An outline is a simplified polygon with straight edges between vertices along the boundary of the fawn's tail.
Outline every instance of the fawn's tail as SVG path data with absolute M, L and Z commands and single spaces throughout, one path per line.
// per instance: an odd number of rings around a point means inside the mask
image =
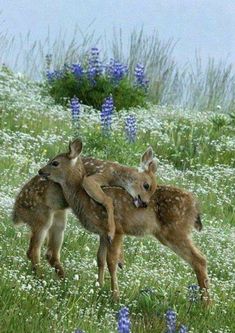
M 200 214 L 198 214 L 194 224 L 194 226 L 196 230 L 201 231 L 203 227 L 201 220 Z

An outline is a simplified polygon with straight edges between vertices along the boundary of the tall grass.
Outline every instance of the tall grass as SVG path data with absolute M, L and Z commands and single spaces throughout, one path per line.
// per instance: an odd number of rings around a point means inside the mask
M 146 67 L 146 72 L 150 81 L 149 88 L 149 97 L 150 101 L 156 104 L 164 104 L 179 106 L 190 109 L 196 109 L 214 111 L 219 104 L 223 112 L 232 112 L 235 108 L 235 75 L 232 64 L 222 61 L 216 61 L 212 57 L 203 62 L 199 54 L 195 54 L 195 59 L 190 63 L 179 66 L 174 58 L 174 51 L 177 46 L 175 39 L 170 39 L 165 41 L 161 40 L 157 31 L 154 31 L 150 34 L 146 34 L 143 28 L 138 30 L 134 30 L 126 37 L 122 30 L 114 30 L 113 36 L 110 42 L 103 37 L 97 36 L 91 24 L 87 29 L 85 33 L 77 27 L 74 30 L 73 34 L 69 36 L 65 31 L 60 31 L 56 38 L 52 40 L 49 29 L 46 39 L 35 41 L 29 32 L 26 36 L 14 37 L 9 36 L 9 34 L 0 32 L 0 46 L 2 51 L 0 61 L 14 70 L 22 72 L 33 79 L 42 79 L 45 72 L 45 58 L 46 54 L 53 54 L 52 63 L 53 68 L 57 68 L 61 67 L 66 63 L 85 62 L 89 49 L 93 46 L 97 46 L 102 48 L 102 53 L 105 60 L 109 56 L 117 59 L 128 65 L 132 74 L 136 63 L 143 63 Z
M 44 78 L 46 67 L 45 58 L 47 54 L 52 54 L 52 66 L 55 68 L 61 68 L 64 64 L 78 62 L 85 58 L 89 49 L 93 46 L 99 44 L 100 38 L 95 36 L 95 32 L 88 27 L 85 33 L 76 26 L 73 33 L 69 37 L 66 31 L 60 31 L 54 40 L 50 37 L 50 30 L 48 30 L 47 35 L 44 40 L 35 40 L 29 31 L 25 36 L 21 35 L 17 38 L 11 38 L 6 34 L 0 33 L 0 46 L 4 51 L 1 55 L 0 61 L 13 70 L 18 71 L 23 73 L 32 79 L 40 79 Z
M 173 103 L 172 95 L 174 91 L 173 83 L 178 75 L 178 67 L 173 57 L 173 52 L 176 44 L 172 38 L 166 41 L 160 40 L 157 30 L 150 35 L 145 35 L 143 28 L 138 31 L 133 31 L 128 39 L 127 46 L 123 45 L 123 34 L 122 30 L 114 31 L 112 46 L 112 53 L 115 58 L 120 58 L 123 62 L 128 64 L 131 73 L 133 73 L 135 67 L 138 62 L 143 63 L 146 67 L 146 72 L 150 81 L 149 94 L 151 100 L 155 103 L 159 104 L 167 102 Z
M 203 66 L 202 60 L 198 54 L 196 54 L 194 64 L 191 64 L 184 81 L 184 86 L 182 98 L 184 106 L 189 106 L 189 108 L 196 108 L 204 110 L 215 110 L 218 104 L 224 110 L 234 110 L 235 102 L 235 75 L 232 64 L 229 64 L 223 61 L 216 62 L 214 58 L 209 58 L 206 65 Z

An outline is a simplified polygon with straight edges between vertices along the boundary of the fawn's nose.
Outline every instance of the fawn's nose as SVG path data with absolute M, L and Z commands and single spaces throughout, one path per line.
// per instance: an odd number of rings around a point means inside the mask
M 49 179 L 47 178 L 51 175 L 50 174 L 43 171 L 43 169 L 41 169 L 38 171 L 38 175 L 44 179 Z
M 38 173 L 40 176 L 44 174 L 41 168 L 38 172 Z
M 140 207 L 145 208 L 147 207 L 147 203 L 141 199 L 143 198 L 140 197 L 140 195 L 138 195 L 139 205 Z

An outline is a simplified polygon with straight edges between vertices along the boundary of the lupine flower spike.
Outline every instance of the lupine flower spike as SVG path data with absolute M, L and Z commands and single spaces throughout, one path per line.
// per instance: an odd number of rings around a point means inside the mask
M 176 331 L 176 315 L 175 311 L 174 311 L 170 309 L 168 310 L 167 311 L 165 315 L 167 328 L 167 333 L 175 333 Z
M 84 72 L 83 67 L 79 64 L 72 64 L 71 69 L 72 72 L 76 78 L 81 78 L 83 76 Z
M 136 123 L 136 119 L 134 115 L 130 115 L 126 118 L 125 123 L 125 128 L 127 140 L 131 143 L 135 142 L 136 138 L 137 128 Z
M 146 79 L 144 71 L 144 66 L 141 64 L 137 64 L 134 70 L 135 80 L 136 85 L 143 88 L 147 89 L 147 88 L 149 81 Z
M 102 73 L 102 67 L 101 63 L 99 59 L 99 52 L 98 48 L 94 47 L 91 50 L 90 57 L 89 55 L 88 73 L 88 77 L 94 82 L 95 82 L 94 80 L 97 75 L 101 75 Z
M 77 331 L 76 329 L 74 333 L 85 333 L 85 332 L 79 329 L 77 329 Z
M 114 59 L 111 59 L 109 64 L 108 64 L 106 68 L 106 72 L 108 76 L 114 83 L 118 84 L 120 80 L 121 80 L 126 76 L 128 71 L 128 67 L 119 62 Z
M 101 124 L 102 130 L 104 134 L 108 134 L 111 129 L 112 114 L 113 112 L 114 107 L 112 95 L 104 100 L 101 111 Z
M 181 325 L 179 329 L 178 333 L 188 333 L 188 330 L 186 326 L 182 325 Z
M 70 105 L 71 109 L 72 120 L 73 122 L 78 121 L 80 113 L 80 104 L 78 99 L 75 95 L 75 97 L 71 99 Z
M 129 318 L 129 312 L 128 308 L 124 307 L 120 309 L 118 315 L 118 333 L 131 333 L 130 326 L 131 328 L 131 324 Z
M 188 288 L 188 297 L 190 302 L 194 303 L 198 301 L 199 299 L 199 286 L 197 285 L 189 285 Z
M 80 104 L 78 99 L 75 95 L 75 97 L 71 99 L 70 104 L 71 113 L 72 123 L 74 133 L 74 137 L 77 137 L 79 133 L 78 134 L 80 125 L 79 123 L 80 113 Z
M 57 80 L 62 78 L 64 74 L 64 71 L 62 70 L 55 70 L 53 71 L 47 70 L 46 73 L 47 78 L 49 82 L 49 83 L 54 80 Z

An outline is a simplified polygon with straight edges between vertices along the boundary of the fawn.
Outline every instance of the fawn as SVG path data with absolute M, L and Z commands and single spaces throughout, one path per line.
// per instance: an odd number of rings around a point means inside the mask
M 25 184 L 16 198 L 13 213 L 13 219 L 16 224 L 26 223 L 30 226 L 32 233 L 30 244 L 27 255 L 32 262 L 34 269 L 39 262 L 41 245 L 47 234 L 48 248 L 46 256 L 50 264 L 54 266 L 59 276 L 63 277 L 64 273 L 63 268 L 60 262 L 60 248 L 63 241 L 64 230 L 66 225 L 66 208 L 69 207 L 64 197 L 61 187 L 56 183 L 49 181 L 42 180 L 40 176 L 35 176 L 29 182 Z M 132 196 L 135 207 L 146 207 L 156 189 L 156 179 L 155 175 L 156 169 L 156 163 L 153 157 L 153 151 L 150 146 L 141 157 L 139 169 L 127 167 L 115 162 L 98 160 L 90 157 L 81 158 L 85 168 L 85 173 L 82 185 L 91 197 L 106 208 L 108 214 L 108 218 L 103 221 L 107 224 L 104 227 L 109 243 L 115 234 L 115 225 L 113 213 L 113 200 L 101 190 L 101 186 L 119 186 L 125 189 Z M 57 162 L 52 160 L 52 167 L 57 168 Z M 49 231 L 45 233 L 44 226 L 50 226 Z M 122 267 L 121 257 L 118 265 Z
M 141 167 L 139 171 L 134 168 L 128 167 L 115 162 L 96 160 L 92 158 L 82 158 L 86 171 L 86 175 L 83 179 L 82 185 L 89 196 L 106 208 L 108 216 L 108 228 L 107 233 L 108 241 L 111 242 L 115 234 L 114 210 L 113 205 L 113 201 L 111 197 L 105 194 L 101 187 L 114 186 L 122 187 L 124 189 L 134 198 L 133 202 L 136 207 L 146 207 L 156 189 L 156 180 L 155 176 L 156 168 L 156 162 L 153 156 L 153 151 L 151 147 L 149 147 L 142 156 L 141 161 Z
M 107 242 L 106 235 L 106 226 L 102 221 L 107 219 L 107 214 L 102 205 L 97 204 L 86 192 L 82 185 L 85 175 L 85 169 L 80 154 L 82 150 L 82 143 L 77 139 L 69 145 L 69 152 L 58 155 L 49 163 L 38 172 L 40 176 L 50 180 L 44 183 L 48 186 L 47 192 L 52 185 L 51 181 L 58 183 L 62 188 L 65 199 L 83 226 L 89 231 L 100 235 L 100 244 L 97 256 L 99 275 L 99 284 L 103 286 L 105 261 L 107 261 L 108 268 L 111 276 L 111 286 L 114 298 L 118 300 L 119 294 L 119 289 L 116 271 L 121 249 L 122 241 L 124 235 L 140 236 L 151 235 L 158 239 L 163 245 L 167 246 L 187 262 L 191 265 L 197 277 L 198 283 L 202 291 L 202 297 L 208 304 L 209 300 L 208 287 L 209 281 L 207 273 L 207 266 L 206 259 L 193 243 L 190 236 L 193 227 L 200 230 L 202 226 L 199 213 L 197 202 L 192 194 L 177 188 L 170 186 L 158 186 L 149 203 L 146 208 L 137 208 L 133 206 L 131 196 L 120 188 L 108 188 L 104 189 L 105 194 L 112 198 L 114 205 L 114 213 L 116 226 L 114 239 L 111 244 Z M 31 255 L 34 255 L 44 237 L 35 235 L 30 245 Z M 43 227 L 40 223 L 41 231 L 37 231 L 41 236 L 50 231 L 51 222 L 46 221 Z M 62 192 L 57 192 L 55 198 L 53 195 L 49 198 L 51 202 L 62 202 L 61 198 L 57 198 Z M 58 241 L 55 251 L 52 250 L 52 256 L 55 256 L 55 261 L 59 258 L 58 250 L 61 246 Z M 62 240 L 58 234 L 63 233 L 62 228 L 52 230 L 58 235 L 53 237 Z M 52 226 L 58 224 L 55 220 Z

